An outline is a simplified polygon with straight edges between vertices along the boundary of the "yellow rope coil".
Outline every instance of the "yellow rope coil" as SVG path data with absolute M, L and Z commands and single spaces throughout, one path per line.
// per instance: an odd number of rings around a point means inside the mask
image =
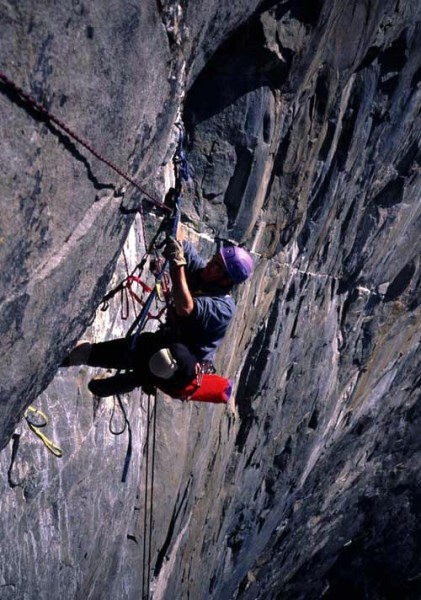
M 40 430 L 40 428 L 45 427 L 48 423 L 48 417 L 41 411 L 33 406 L 29 406 L 25 412 L 24 415 L 29 428 L 33 433 L 39 437 L 46 447 L 54 456 L 59 457 L 63 457 L 63 452 L 59 446 L 58 446 L 43 433 Z M 43 420 L 40 424 L 32 421 L 30 417 L 34 413 Z

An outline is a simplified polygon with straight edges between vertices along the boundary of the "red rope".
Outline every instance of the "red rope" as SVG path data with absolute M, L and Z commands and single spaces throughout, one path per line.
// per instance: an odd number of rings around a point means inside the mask
M 125 265 L 126 275 L 126 279 L 124 284 L 121 290 L 121 316 L 122 320 L 126 320 L 129 315 L 129 295 L 127 287 L 127 282 L 130 276 L 128 262 L 124 248 L 123 249 L 123 256 Z M 131 295 L 132 305 L 135 316 L 137 316 L 136 306 L 135 299 Z M 126 313 L 123 312 L 124 308 L 124 296 L 126 300 Z
M 63 122 L 51 113 L 43 106 L 19 87 L 4 74 L 0 70 L 0 78 L 3 82 L 10 87 L 23 99 L 66 133 L 70 137 L 79 143 L 99 160 L 104 163 L 143 193 L 148 199 L 152 203 L 168 211 L 170 210 L 166 205 L 151 195 L 134 180 L 130 175 L 123 171 L 116 165 L 112 162 L 104 157 L 91 146 L 88 142 L 84 140 Z

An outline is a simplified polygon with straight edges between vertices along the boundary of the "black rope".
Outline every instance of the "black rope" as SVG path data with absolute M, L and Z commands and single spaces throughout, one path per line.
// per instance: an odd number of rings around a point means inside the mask
M 145 445 L 145 462 L 146 460 L 145 475 L 144 510 L 143 521 L 143 550 L 142 573 L 142 600 L 148 600 L 150 596 L 151 580 L 152 548 L 152 542 L 154 506 L 154 485 L 155 467 L 156 445 L 157 413 L 157 397 L 155 391 L 153 412 L 151 406 L 151 398 L 152 394 L 148 394 L 147 415 L 147 425 Z
M 110 420 L 109 425 L 109 429 L 112 434 L 117 436 L 123 434 L 127 427 L 128 435 L 128 442 L 125 459 L 123 467 L 121 482 L 124 483 L 126 482 L 129 467 L 132 455 L 133 437 L 130 422 L 128 418 L 127 413 L 121 398 L 120 394 L 114 394 L 114 402 L 113 409 Z M 123 428 L 119 431 L 114 430 L 112 424 L 115 412 L 116 403 L 115 402 L 115 398 L 117 398 L 118 404 L 122 413 L 124 421 Z
M 148 568 L 148 585 L 150 590 L 151 570 L 151 557 L 152 535 L 153 524 L 154 492 L 154 479 L 155 465 L 156 443 L 156 426 L 157 404 L 157 395 L 155 389 L 154 402 L 154 409 L 153 428 L 152 451 L 151 479 L 150 507 L 149 524 L 149 545 Z
M 7 474 L 8 480 L 9 485 L 12 489 L 22 484 L 22 482 L 18 482 L 14 481 L 13 476 L 13 470 L 20 443 L 20 434 L 13 433 L 12 438 L 12 451 L 10 463 Z
M 150 412 L 151 394 L 148 395 L 147 412 L 146 450 L 145 488 L 144 511 L 143 536 L 143 560 L 142 583 L 142 600 L 148 600 L 149 594 L 149 578 L 147 578 L 147 573 L 149 569 L 146 558 L 147 554 L 147 542 L 148 538 L 147 531 L 148 498 L 149 468 L 149 445 L 150 423 Z
M 115 395 L 114 397 L 113 395 L 113 406 L 112 413 L 110 419 L 109 426 L 109 430 L 113 435 L 117 436 L 122 434 L 125 432 L 127 425 L 127 420 L 125 410 L 121 400 L 119 396 Z M 118 399 L 118 403 L 123 414 L 124 421 L 122 429 L 120 431 L 114 430 L 113 425 L 113 421 L 116 410 L 116 398 Z

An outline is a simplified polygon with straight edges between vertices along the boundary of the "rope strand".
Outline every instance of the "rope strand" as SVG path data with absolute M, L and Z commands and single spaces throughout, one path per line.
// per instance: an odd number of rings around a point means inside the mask
M 39 103 L 11 80 L 0 70 L 0 80 L 8 86 L 26 102 L 38 111 L 45 117 L 60 128 L 70 137 L 81 145 L 99 160 L 108 166 L 118 174 L 144 194 L 151 203 L 167 211 L 171 210 L 167 206 L 148 192 L 134 179 L 126 172 L 122 170 L 114 163 L 100 154 L 90 143 L 83 139 L 71 129 L 61 120 L 47 110 L 44 106 Z
M 155 387 L 154 400 L 153 427 L 152 450 L 151 478 L 150 506 L 149 523 L 149 544 L 148 567 L 148 589 L 150 590 L 151 575 L 152 549 L 152 533 L 153 525 L 154 491 L 154 479 L 155 465 L 156 443 L 156 430 L 157 400 L 157 396 L 156 389 Z
M 148 523 L 147 519 L 148 505 L 148 494 L 149 472 L 149 462 L 150 428 L 151 397 L 148 393 L 147 410 L 147 423 L 145 457 L 146 462 L 145 475 L 145 487 L 144 510 L 143 537 L 143 554 L 142 587 L 142 600 L 148 600 L 149 596 L 149 582 L 147 578 L 147 574 L 149 570 L 147 563 L 147 543 L 148 539 L 147 532 Z

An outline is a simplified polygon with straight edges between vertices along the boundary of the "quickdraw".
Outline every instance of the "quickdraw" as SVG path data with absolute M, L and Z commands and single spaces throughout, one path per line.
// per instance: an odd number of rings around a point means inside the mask
M 101 310 L 106 311 L 109 307 L 109 302 L 115 295 L 120 294 L 120 313 L 122 320 L 127 320 L 130 312 L 130 299 L 142 307 L 145 303 L 144 298 L 144 294 L 150 294 L 153 289 L 141 279 L 140 274 L 141 276 L 144 264 L 138 276 L 133 274 L 139 270 L 141 265 L 137 265 L 131 274 L 128 273 L 127 261 L 125 258 L 126 268 L 126 278 L 105 296 L 102 301 Z M 157 283 L 157 298 L 161 303 L 165 303 L 164 307 L 160 309 L 157 301 L 157 314 L 148 313 L 148 319 L 156 319 L 160 320 L 166 309 L 169 301 L 170 289 L 170 282 L 168 274 L 164 273 L 162 281 Z M 159 273 L 162 268 L 162 260 L 157 256 L 155 257 L 153 270 L 151 267 L 151 272 L 155 274 Z M 133 288 L 134 284 L 141 286 L 141 291 L 140 296 Z
M 116 293 L 120 293 L 120 316 L 123 321 L 127 320 L 130 315 L 130 299 L 142 307 L 145 305 L 144 294 L 148 294 L 152 292 L 152 288 L 145 283 L 139 276 L 129 275 L 119 287 Z M 169 294 L 169 283 L 166 277 L 162 285 L 158 285 L 157 298 L 161 303 L 165 303 L 165 306 L 159 308 L 157 301 L 156 308 L 158 312 L 154 314 L 149 311 L 147 317 L 150 320 L 157 320 L 161 321 L 162 317 L 167 309 L 167 305 Z M 108 310 L 109 306 L 109 301 L 104 299 L 101 308 L 102 312 Z M 138 284 L 141 288 L 143 292 L 139 295 L 133 288 L 133 284 Z

